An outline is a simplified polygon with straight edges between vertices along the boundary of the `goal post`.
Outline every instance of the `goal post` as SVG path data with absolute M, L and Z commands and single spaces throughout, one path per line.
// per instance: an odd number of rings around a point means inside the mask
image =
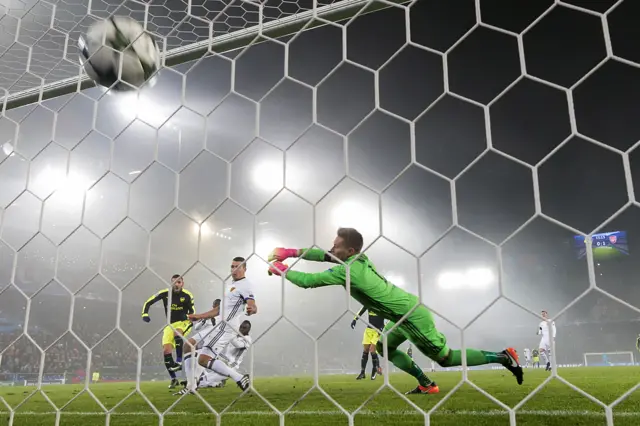
M 631 366 L 635 365 L 633 352 L 629 351 L 622 351 L 618 352 L 587 353 L 584 353 L 584 365 L 589 367 L 594 366 Z
M 198 59 L 209 51 L 220 53 L 228 52 L 265 41 L 255 39 L 261 35 L 270 38 L 278 38 L 293 34 L 303 29 L 309 29 L 324 25 L 328 22 L 336 22 L 347 19 L 357 14 L 363 7 L 367 7 L 366 13 L 371 13 L 391 6 L 381 1 L 365 0 L 343 0 L 327 5 L 318 7 L 315 0 L 313 9 L 217 36 L 209 39 L 168 50 L 163 56 L 163 66 L 174 66 Z M 0 102 L 0 111 L 12 109 L 94 87 L 95 83 L 85 73 L 14 93 L 5 91 L 4 95 Z M 70 50 L 76 47 L 77 40 L 68 40 Z M 403 4 L 408 0 L 389 0 L 389 3 Z

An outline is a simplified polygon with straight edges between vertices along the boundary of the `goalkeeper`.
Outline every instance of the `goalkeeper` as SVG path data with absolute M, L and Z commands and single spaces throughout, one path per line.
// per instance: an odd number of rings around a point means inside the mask
M 153 295 L 144 303 L 142 313 L 142 319 L 146 322 L 150 322 L 149 311 L 150 307 L 155 303 L 159 301 L 163 302 L 166 316 L 168 304 L 171 311 L 170 316 L 170 324 L 165 327 L 163 331 L 162 343 L 164 362 L 166 368 L 171 378 L 171 383 L 168 388 L 174 389 L 179 383 L 175 373 L 181 369 L 183 342 L 181 335 L 187 335 L 192 325 L 187 315 L 195 313 L 194 304 L 194 298 L 191 292 L 184 288 L 184 279 L 179 275 L 173 275 L 172 280 L 172 295 L 169 294 L 169 289 L 164 289 Z M 173 360 L 173 350 L 175 347 L 177 362 Z
M 330 253 L 336 258 L 349 265 L 351 296 L 368 309 L 389 320 L 385 327 L 382 339 L 386 341 L 389 359 L 395 366 L 416 378 L 418 382 L 418 386 L 406 394 L 433 394 L 439 392 L 439 388 L 407 354 L 398 347 L 407 340 L 414 344 L 420 351 L 443 367 L 462 366 L 462 350 L 452 350 L 447 346 L 445 336 L 436 329 L 433 317 L 430 311 L 422 305 L 411 311 L 419 302 L 418 297 L 405 291 L 389 282 L 377 272 L 375 267 L 366 255 L 360 253 L 363 246 L 363 236 L 354 228 L 339 228 Z M 333 258 L 319 249 L 292 249 L 276 248 L 269 255 L 270 266 L 269 273 L 284 276 L 289 281 L 300 288 L 313 288 L 331 285 L 346 285 L 346 265 L 338 264 L 323 272 L 317 273 L 306 273 L 288 270 L 288 266 L 281 262 L 288 258 L 301 257 L 306 260 L 324 262 L 334 262 Z M 513 373 L 519 385 L 523 380 L 523 371 L 518 361 L 518 356 L 514 348 L 508 348 L 499 353 L 473 349 L 466 349 L 467 366 L 474 366 L 495 363 L 500 364 Z M 377 351 L 384 356 L 382 341 L 377 344 Z M 406 315 L 408 316 L 393 330 L 388 331 Z

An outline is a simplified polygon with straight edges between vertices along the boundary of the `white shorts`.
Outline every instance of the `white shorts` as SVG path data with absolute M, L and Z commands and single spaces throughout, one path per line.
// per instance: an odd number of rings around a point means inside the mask
M 189 338 L 193 338 L 196 342 L 196 349 L 201 349 L 213 333 L 216 327 L 210 324 L 202 327 L 195 333 L 188 336 Z
M 548 352 L 552 351 L 551 350 L 550 340 L 548 338 L 544 337 L 543 337 L 540 342 L 539 348 L 544 350 Z
M 205 343 L 200 351 L 200 353 L 216 358 L 220 355 L 229 342 L 237 336 L 237 332 L 231 327 L 221 324 L 220 326 L 216 326 L 214 330 L 207 337 L 204 341 Z

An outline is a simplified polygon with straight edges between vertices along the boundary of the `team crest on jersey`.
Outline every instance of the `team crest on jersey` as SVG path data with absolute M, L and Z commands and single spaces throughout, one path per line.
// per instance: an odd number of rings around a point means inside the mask
M 236 288 L 235 287 L 231 287 L 229 291 L 231 294 Z
M 610 235 L 609 237 L 609 241 L 613 244 L 615 244 L 617 241 L 617 236 L 615 235 Z
M 185 300 L 185 299 L 183 296 L 181 299 L 180 297 L 180 302 L 184 302 Z

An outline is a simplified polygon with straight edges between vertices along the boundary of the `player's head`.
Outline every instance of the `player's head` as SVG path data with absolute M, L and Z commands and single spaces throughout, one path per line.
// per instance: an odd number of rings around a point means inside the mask
M 241 324 L 239 328 L 239 332 L 244 336 L 247 336 L 249 333 L 251 329 L 251 322 L 248 320 L 244 320 Z
M 355 254 L 360 253 L 363 246 L 363 237 L 355 228 L 339 228 L 332 248 L 329 252 L 342 261 L 344 261 Z
M 215 299 L 213 302 L 213 303 L 212 307 L 214 308 L 219 307 L 221 303 L 221 299 Z
M 235 281 L 245 278 L 246 268 L 246 259 L 242 257 L 236 257 L 232 259 L 231 270 L 232 279 Z
M 547 318 L 548 320 L 548 312 L 546 310 L 542 310 L 541 312 L 542 318 L 546 320 Z
M 171 280 L 173 291 L 177 292 L 181 290 L 184 286 L 184 281 L 181 275 L 176 274 L 174 275 L 173 275 Z

